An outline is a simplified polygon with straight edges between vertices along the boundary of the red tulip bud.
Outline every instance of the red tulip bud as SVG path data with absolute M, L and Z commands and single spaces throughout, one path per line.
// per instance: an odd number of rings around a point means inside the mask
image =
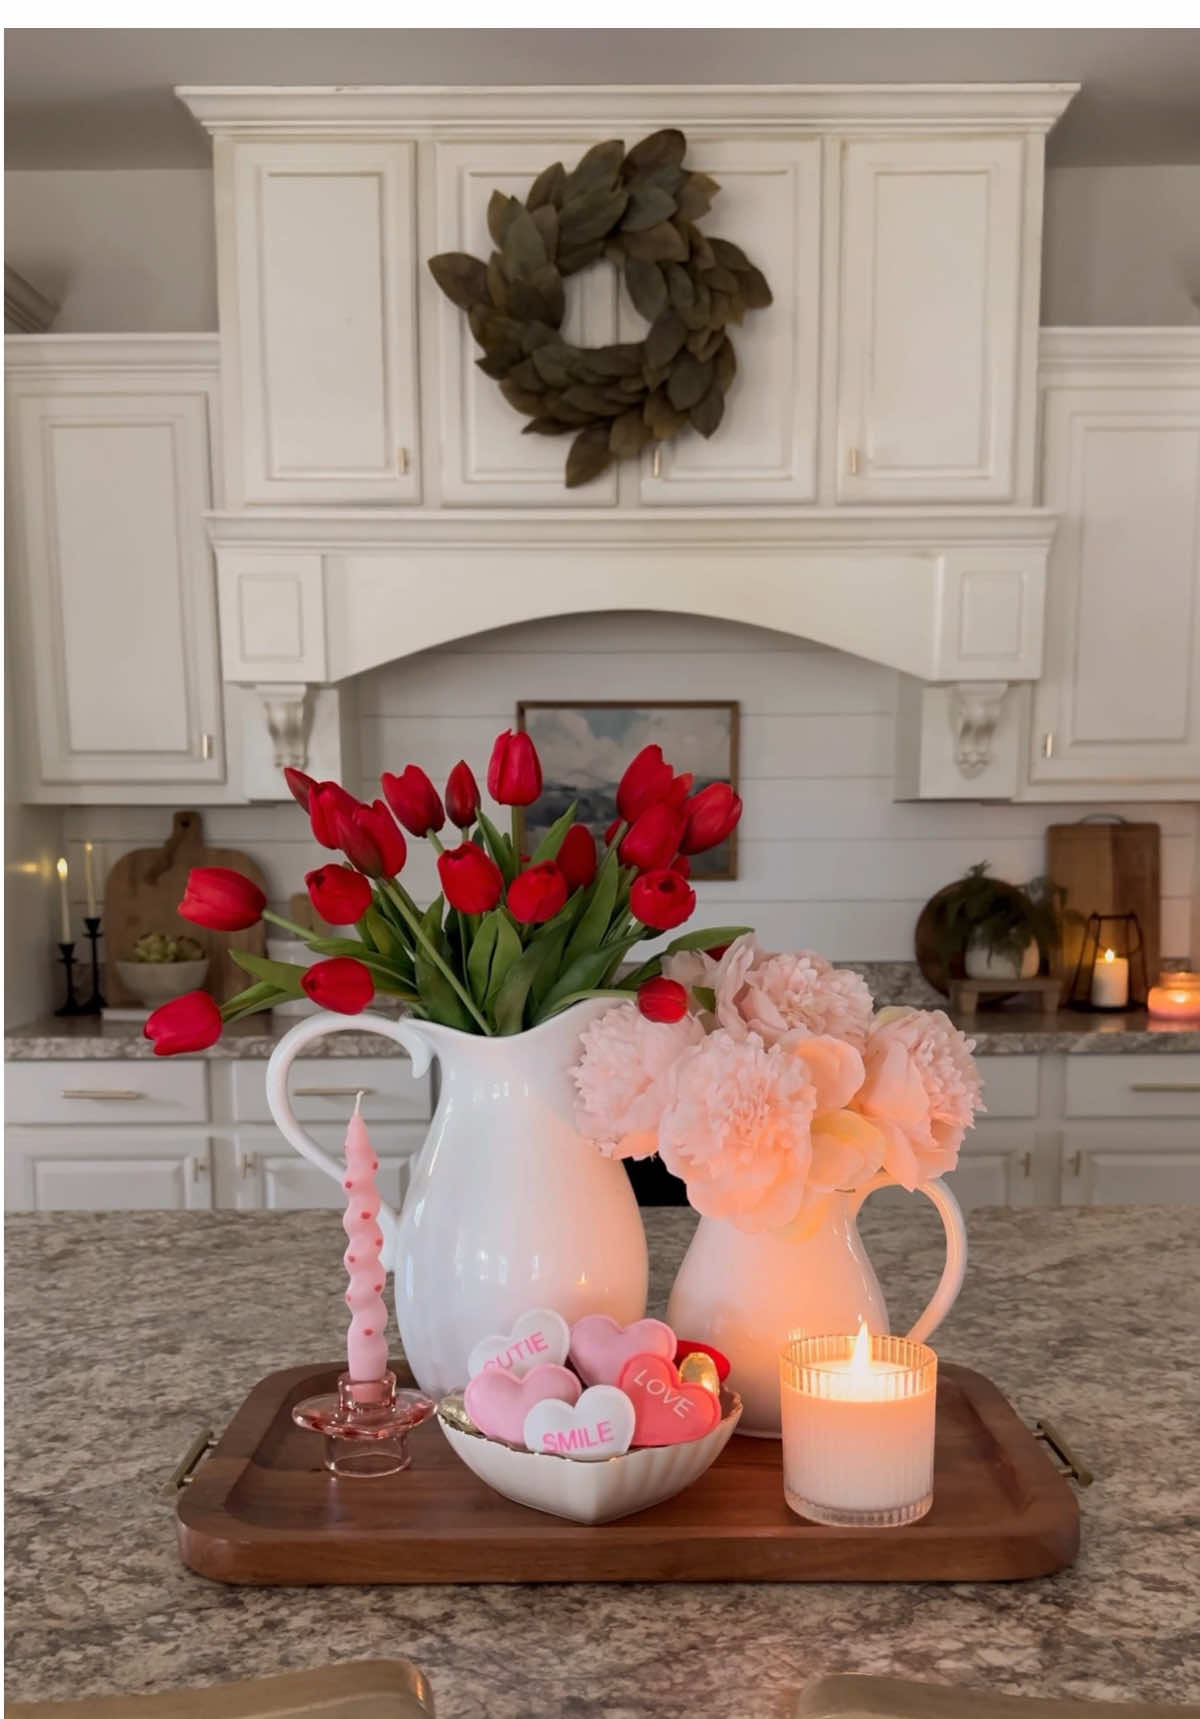
M 441 829 L 446 821 L 441 799 L 428 775 L 416 765 L 408 765 L 399 776 L 385 771 L 380 781 L 388 804 L 400 823 L 415 837 L 424 837 Z
M 480 806 L 480 791 L 474 775 L 465 761 L 460 760 L 452 769 L 447 780 L 445 795 L 445 805 L 451 820 L 460 830 L 467 830 L 475 820 Z
M 631 890 L 630 909 L 635 918 L 650 928 L 663 931 L 675 928 L 690 916 L 696 906 L 696 895 L 690 885 L 675 872 L 667 869 L 659 869 L 647 873 L 636 879 Z
M 708 850 L 725 840 L 736 826 L 741 816 L 742 802 L 727 782 L 716 782 L 710 784 L 686 801 L 683 808 L 687 819 L 686 829 L 680 847 L 683 852 L 690 854 Z
M 661 746 L 649 745 L 641 750 L 627 767 L 618 785 L 617 803 L 622 821 L 631 822 L 649 806 L 662 799 L 672 783 L 673 767 L 664 760 Z
M 306 970 L 301 979 L 302 988 L 309 997 L 321 1007 L 341 1013 L 356 1014 L 366 1008 L 374 996 L 374 982 L 368 968 L 360 961 L 350 956 L 339 956 L 315 963 Z
M 675 777 L 662 797 L 662 802 L 670 806 L 677 807 L 682 806 L 691 791 L 694 780 L 694 773 L 686 772 Z
M 307 873 L 305 880 L 311 902 L 322 919 L 332 925 L 347 925 L 355 923 L 365 914 L 373 899 L 371 886 L 366 877 L 346 866 L 331 864 Z
M 661 976 L 647 981 L 638 988 L 637 1003 L 640 1012 L 648 1020 L 659 1023 L 673 1023 L 682 1020 L 688 1011 L 688 992 L 680 982 Z
M 447 850 L 438 856 L 437 867 L 443 891 L 449 905 L 465 913 L 487 912 L 497 904 L 503 891 L 503 878 L 498 866 L 484 850 L 473 842 L 465 842 L 456 848 Z
M 370 877 L 393 877 L 403 869 L 407 856 L 406 842 L 389 811 L 381 800 L 377 800 L 370 806 L 357 803 L 349 814 L 338 807 L 334 810 L 332 821 L 337 842 L 353 865 Z
M 639 815 L 622 840 L 618 852 L 622 864 L 636 867 L 641 871 L 650 871 L 665 867 L 678 851 L 685 824 L 684 813 L 662 802 L 656 802 L 648 807 Z
M 542 770 L 534 744 L 526 732 L 506 730 L 495 740 L 487 775 L 488 792 L 497 803 L 504 805 L 528 805 L 537 800 L 542 790 Z
M 312 785 L 309 790 L 308 808 L 313 835 L 318 843 L 326 848 L 335 849 L 341 844 L 334 831 L 334 815 L 339 812 L 348 815 L 361 803 L 339 784 L 332 781 L 322 781 Z
M 220 1011 L 212 996 L 202 990 L 196 990 L 173 999 L 152 1012 L 144 1024 L 143 1036 L 154 1044 L 154 1055 L 171 1055 L 200 1051 L 215 1043 L 220 1036 L 222 1024 Z
M 283 771 L 285 782 L 294 799 L 307 812 L 309 808 L 311 792 L 317 785 L 313 778 L 302 771 L 292 767 L 285 767 Z
M 691 862 L 687 855 L 679 853 L 670 863 L 669 869 L 677 873 L 681 878 L 688 879 L 691 875 Z
M 585 888 L 593 881 L 597 868 L 597 855 L 595 839 L 588 827 L 582 824 L 573 824 L 568 830 L 559 849 L 555 862 L 565 878 L 570 891 Z
M 514 918 L 524 924 L 540 924 L 553 917 L 567 901 L 568 889 L 567 880 L 554 862 L 543 862 L 520 873 L 509 886 L 507 893 L 507 905 Z
M 233 869 L 215 866 L 192 868 L 178 911 L 182 917 L 207 928 L 225 932 L 243 930 L 257 923 L 266 905 L 266 896 L 258 886 Z

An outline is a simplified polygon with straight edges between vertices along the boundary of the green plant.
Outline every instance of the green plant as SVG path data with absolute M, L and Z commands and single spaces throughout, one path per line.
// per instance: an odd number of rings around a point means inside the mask
M 1036 942 L 1043 957 L 1051 962 L 1059 944 L 1063 925 L 1070 916 L 1065 909 L 1065 891 L 1046 876 L 1035 877 L 1022 887 L 989 877 L 987 861 L 971 866 L 963 878 L 940 898 L 933 939 L 939 956 L 947 965 L 971 944 L 981 947 L 992 957 L 1010 958 L 1018 963 L 1031 941 Z
M 185 935 L 173 936 L 163 933 L 147 933 L 139 937 L 133 948 L 131 959 L 136 962 L 150 964 L 189 962 L 203 959 L 205 955 L 203 947 L 193 939 Z

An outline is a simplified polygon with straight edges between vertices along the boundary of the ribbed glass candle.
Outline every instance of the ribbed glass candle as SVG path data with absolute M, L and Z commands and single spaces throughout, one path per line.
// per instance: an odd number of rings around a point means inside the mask
M 791 1510 L 812 1520 L 835 1525 L 882 1527 L 903 1525 L 921 1518 L 932 1505 L 937 1359 L 930 1347 L 901 1338 L 872 1335 L 867 1341 L 849 1336 L 802 1337 L 791 1340 L 780 1354 L 784 1489 Z M 856 1341 L 863 1345 L 855 1359 Z

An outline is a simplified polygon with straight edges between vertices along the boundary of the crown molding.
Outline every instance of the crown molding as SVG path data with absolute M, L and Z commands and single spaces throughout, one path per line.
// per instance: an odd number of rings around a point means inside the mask
M 116 370 L 124 374 L 152 371 L 158 373 L 202 373 L 215 377 L 219 369 L 219 336 L 215 334 L 85 334 L 12 335 L 5 338 L 5 366 L 8 376 L 72 374 Z
M 260 137 L 287 133 L 423 137 L 520 136 L 527 138 L 610 134 L 614 127 L 650 129 L 665 125 L 696 127 L 711 133 L 868 131 L 879 126 L 895 132 L 1049 131 L 1081 87 L 1076 83 L 791 85 L 402 86 L 177 86 L 174 93 L 213 137 Z
M 4 264 L 4 304 L 6 331 L 11 327 L 13 333 L 35 334 L 43 332 L 51 326 L 60 306 L 46 297 L 10 265 Z
M 1039 337 L 1039 385 L 1068 382 L 1103 384 L 1109 374 L 1124 372 L 1152 373 L 1157 382 L 1169 377 L 1182 385 L 1195 385 L 1200 378 L 1200 325 L 1171 327 L 1133 327 L 1111 326 L 1042 328 Z

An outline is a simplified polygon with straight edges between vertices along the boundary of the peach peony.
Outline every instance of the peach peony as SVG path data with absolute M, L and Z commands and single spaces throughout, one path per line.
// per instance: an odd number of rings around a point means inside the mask
M 853 1109 L 876 1125 L 885 1139 L 884 1167 L 893 1179 L 910 1190 L 924 1181 L 954 1169 L 964 1135 L 982 1106 L 980 1079 L 971 1055 L 974 1043 L 955 1028 L 944 1012 L 895 1007 L 881 1010 L 872 1024 L 864 1051 L 865 1081 L 852 1102 Z
M 757 1033 L 768 1046 L 799 1029 L 840 1039 L 860 1049 L 865 1045 L 874 1006 L 865 980 L 854 972 L 838 969 L 815 952 L 803 951 L 792 954 L 776 954 L 760 959 L 747 974 L 744 987 L 733 1000 L 733 1007 L 747 1030 Z M 721 1014 L 722 1023 L 733 1030 L 734 1024 L 728 1012 Z
M 642 1158 L 658 1150 L 658 1123 L 666 1098 L 666 1078 L 682 1054 L 704 1037 L 702 1025 L 692 1015 L 671 1023 L 651 1022 L 632 1001 L 615 1006 L 589 1025 L 580 1036 L 581 1055 L 572 1073 L 577 1094 L 576 1116 L 577 1128 L 608 1156 Z

